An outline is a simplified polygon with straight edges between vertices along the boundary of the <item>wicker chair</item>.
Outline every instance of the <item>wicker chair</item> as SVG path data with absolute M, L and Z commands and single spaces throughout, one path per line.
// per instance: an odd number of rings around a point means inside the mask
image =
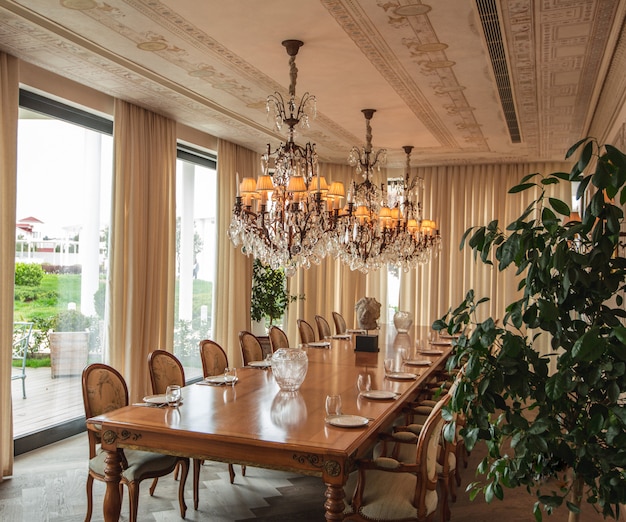
M 271 347 L 273 352 L 281 348 L 289 348 L 289 343 L 288 338 L 286 334 L 282 329 L 274 325 L 269 328 L 269 336 Z
M 310 342 L 315 342 L 316 338 L 315 337 L 315 333 L 311 325 L 306 321 L 302 319 L 298 319 L 297 324 L 300 336 L 301 341 L 303 344 L 307 344 Z
M 330 325 L 324 317 L 320 315 L 316 315 L 315 318 L 316 323 L 320 340 L 326 339 L 331 337 L 331 332 Z
M 120 483 L 128 486 L 130 507 L 129 521 L 135 522 L 137 518 L 140 482 L 145 479 L 154 478 L 149 495 L 153 495 L 159 477 L 172 473 L 179 465 L 182 470 L 179 485 L 179 501 L 181 517 L 185 518 L 186 508 L 184 497 L 184 489 L 189 467 L 189 459 L 185 458 L 138 450 L 119 450 L 122 454 L 122 475 Z M 128 405 L 129 399 L 127 386 L 121 374 L 108 365 L 97 363 L 84 368 L 82 375 L 82 385 L 83 399 L 86 418 L 90 418 Z M 93 509 L 93 483 L 94 479 L 106 482 L 104 471 L 107 453 L 100 448 L 101 433 L 90 424 L 88 428 L 89 450 L 89 469 L 86 486 L 87 498 L 87 510 L 85 521 L 90 522 Z
M 262 346 L 256 336 L 247 331 L 240 331 L 239 338 L 242 354 L 243 365 L 246 366 L 251 362 L 256 361 L 261 361 L 264 359 Z
M 342 335 L 346 334 L 347 330 L 347 326 L 344 317 L 340 313 L 336 312 L 332 312 L 333 319 L 335 326 L 335 330 L 337 335 Z

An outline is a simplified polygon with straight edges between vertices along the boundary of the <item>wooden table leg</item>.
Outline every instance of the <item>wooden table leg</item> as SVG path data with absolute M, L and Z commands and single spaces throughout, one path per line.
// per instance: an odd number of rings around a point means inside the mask
M 105 474 L 106 490 L 103 505 L 103 513 L 105 522 L 119 522 L 121 507 L 120 488 L 120 482 L 122 470 L 121 459 L 117 450 L 107 450 L 107 454 L 105 458 Z
M 324 504 L 325 510 L 325 517 L 326 521 L 340 521 L 344 518 L 343 513 L 345 508 L 344 501 L 345 494 L 343 486 L 326 482 L 326 490 L 325 494 L 326 500 Z

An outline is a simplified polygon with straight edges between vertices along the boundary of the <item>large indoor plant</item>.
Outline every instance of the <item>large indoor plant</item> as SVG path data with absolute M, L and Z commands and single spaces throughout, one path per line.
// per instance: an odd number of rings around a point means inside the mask
M 581 520 L 583 506 L 616 518 L 626 498 L 626 412 L 620 399 L 626 390 L 626 329 L 624 323 L 623 295 L 626 278 L 626 260 L 619 251 L 620 226 L 624 218 L 620 206 L 626 202 L 626 156 L 613 146 L 600 147 L 594 140 L 581 140 L 568 151 L 567 158 L 580 149 L 580 157 L 569 174 L 529 175 L 509 191 L 514 194 L 536 186 L 542 188 L 540 196 L 503 231 L 497 221 L 467 230 L 462 239 L 484 263 L 491 264 L 494 257 L 499 271 L 515 270 L 522 296 L 502 310 L 502 321 L 477 319 L 477 309 L 485 299 L 468 292 L 465 300 L 434 325 L 434 329 L 462 334 L 449 361 L 449 369 L 466 363 L 464 379 L 455 391 L 451 407 L 466 414 L 466 425 L 462 432 L 469 450 L 481 439 L 487 444 L 488 454 L 477 470 L 486 477 L 471 485 L 474 496 L 482 490 L 487 501 L 505 496 L 503 487 L 523 486 L 538 495 L 534 511 L 536 520 L 542 519 L 542 508 L 549 511 L 566 504 L 570 521 Z M 567 203 L 546 196 L 546 186 L 563 182 L 578 183 L 577 193 L 588 200 L 580 221 L 567 221 L 571 211 Z M 551 342 L 546 355 L 538 348 L 545 337 Z
M 286 277 L 283 268 L 273 269 L 259 260 L 255 258 L 253 265 L 251 304 L 251 320 L 257 322 L 262 322 L 264 327 L 268 327 L 274 324 L 276 320 L 280 319 L 284 314 L 289 302 L 297 299 L 297 296 L 290 296 L 287 290 Z

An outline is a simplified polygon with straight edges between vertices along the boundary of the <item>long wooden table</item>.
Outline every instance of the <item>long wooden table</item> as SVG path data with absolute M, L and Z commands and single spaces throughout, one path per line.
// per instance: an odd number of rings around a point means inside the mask
M 292 393 L 281 392 L 270 369 L 242 368 L 238 370 L 239 382 L 233 387 L 193 384 L 183 388 L 183 403 L 179 408 L 130 406 L 87 420 L 102 428 L 102 448 L 107 451 L 105 475 L 107 483 L 103 509 L 105 522 L 119 521 L 121 505 L 119 486 L 121 467 L 118 448 L 141 449 L 194 458 L 236 463 L 289 471 L 322 477 L 326 486 L 325 501 L 326 520 L 342 520 L 344 508 L 344 486 L 356 460 L 366 454 L 381 431 L 387 428 L 405 403 L 413 398 L 417 390 L 435 369 L 443 365 L 450 347 L 444 347 L 444 355 L 428 356 L 433 364 L 427 367 L 407 366 L 405 370 L 417 373 L 417 379 L 409 381 L 391 380 L 384 377 L 383 359 L 393 354 L 394 346 L 382 347 L 379 353 L 355 352 L 351 341 L 333 340 L 330 348 L 305 348 L 309 359 L 308 373 L 300 391 Z M 341 394 L 344 413 L 360 415 L 371 419 L 367 426 L 356 428 L 333 427 L 325 422 L 325 397 L 330 394 Z M 358 374 L 366 371 L 372 375 L 372 389 L 391 390 L 400 394 L 396 400 L 368 400 L 360 397 L 356 385 Z

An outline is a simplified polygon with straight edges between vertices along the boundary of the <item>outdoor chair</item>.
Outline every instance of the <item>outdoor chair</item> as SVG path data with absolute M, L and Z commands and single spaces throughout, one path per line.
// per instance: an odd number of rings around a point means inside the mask
M 26 377 L 26 364 L 30 340 L 33 324 L 32 322 L 15 322 L 13 332 L 12 359 L 20 361 L 20 366 L 12 369 L 11 381 L 22 379 L 22 389 L 23 399 L 26 399 L 25 381 Z

